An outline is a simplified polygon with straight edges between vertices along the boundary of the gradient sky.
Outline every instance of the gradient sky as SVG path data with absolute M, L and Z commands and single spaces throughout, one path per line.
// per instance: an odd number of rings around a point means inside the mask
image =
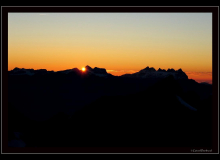
M 113 74 L 120 74 L 138 71 L 148 66 L 156 69 L 160 68 L 165 69 L 172 68 L 177 69 L 182 68 L 183 72 L 194 73 L 212 73 L 212 13 L 8 13 L 8 71 L 16 67 L 22 68 L 45 69 L 54 71 L 74 68 L 76 67 L 80 69 L 86 65 L 93 67 L 105 68 Z

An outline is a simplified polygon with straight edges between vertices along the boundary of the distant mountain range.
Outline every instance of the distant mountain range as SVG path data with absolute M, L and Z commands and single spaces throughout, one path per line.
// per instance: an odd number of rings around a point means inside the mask
M 175 79 L 188 79 L 188 76 L 181 70 L 183 69 L 180 69 L 176 71 L 173 69 L 168 69 L 167 71 L 164 69 L 160 69 L 160 67 L 157 71 L 152 67 L 153 68 L 145 67 L 147 68 L 143 69 L 136 73 L 132 74 L 128 74 L 122 75 L 123 77 L 140 78 L 165 78 L 171 75 L 174 76 Z
M 128 146 L 132 147 L 145 146 L 168 146 L 172 147 L 185 146 L 211 146 L 211 119 L 212 97 L 212 85 L 197 82 L 188 78 L 186 74 L 180 69 L 176 71 L 172 69 L 165 70 L 161 69 L 156 70 L 148 67 L 133 74 L 127 74 L 120 76 L 114 76 L 106 72 L 106 69 L 102 68 L 86 66 L 86 71 L 84 72 L 76 68 L 54 72 L 43 69 L 37 70 L 20 68 L 16 68 L 8 72 L 9 128 L 9 146 L 78 146 L 115 147 Z M 19 132 L 21 142 L 18 142 L 16 137 Z M 198 123 L 203 121 L 207 123 Z
M 28 76 L 38 75 L 55 74 L 59 73 L 66 74 L 75 74 L 80 75 L 84 74 L 85 75 L 86 73 L 87 77 L 89 75 L 101 76 L 100 77 L 112 76 L 112 75 L 106 72 L 106 69 L 100 68 L 95 67 L 95 68 L 92 69 L 91 67 L 87 65 L 85 68 L 86 68 L 86 69 L 85 73 L 77 68 L 70 69 L 58 71 L 56 72 L 52 71 L 48 71 L 45 69 L 39 69 L 37 70 L 31 69 L 17 68 L 17 67 L 10 71 L 9 70 L 9 75 L 30 75 Z
M 168 69 L 167 71 L 164 69 L 160 69 L 160 68 L 156 71 L 153 67 L 149 68 L 150 67 L 146 67 L 146 68 L 139 71 L 139 72 L 132 74 L 126 74 L 122 75 L 122 77 L 135 78 L 164 78 L 170 76 L 168 75 L 173 75 L 175 79 L 188 79 L 188 76 L 180 69 L 175 71 L 174 69 Z M 10 71 L 9 70 L 9 74 L 12 75 L 31 75 L 29 76 L 36 75 L 41 75 L 55 73 L 60 73 L 67 74 L 71 73 L 82 74 L 83 72 L 77 68 L 69 69 L 55 72 L 53 71 L 48 71 L 45 69 L 41 69 L 37 70 L 31 69 L 17 68 L 17 67 Z M 102 68 L 94 67 L 96 68 L 92 68 L 88 65 L 87 64 L 85 73 L 88 75 L 93 75 L 103 77 L 105 77 L 114 76 L 106 72 L 106 69 Z

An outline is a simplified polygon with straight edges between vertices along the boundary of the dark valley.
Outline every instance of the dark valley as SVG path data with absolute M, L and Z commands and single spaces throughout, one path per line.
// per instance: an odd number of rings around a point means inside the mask
M 187 75 L 181 70 L 167 69 L 169 70 L 160 69 L 156 70 L 148 67 L 136 73 L 119 76 L 114 76 L 106 72 L 104 68 L 86 66 L 86 71 L 82 71 L 76 68 L 56 72 L 43 69 L 37 70 L 32 69 L 16 68 L 8 72 L 8 136 L 9 134 L 8 145 L 11 147 L 205 147 L 207 148 L 212 146 L 212 85 L 204 83 L 198 83 L 192 79 L 188 79 Z

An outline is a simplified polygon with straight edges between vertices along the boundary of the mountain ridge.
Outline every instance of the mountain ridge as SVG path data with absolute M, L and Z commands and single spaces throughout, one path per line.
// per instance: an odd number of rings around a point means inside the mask
M 28 76 L 37 75 L 44 75 L 50 73 L 50 74 L 55 73 L 61 73 L 68 74 L 73 72 L 78 74 L 79 75 L 93 75 L 101 77 L 106 77 L 115 76 L 107 72 L 105 68 L 101 68 L 95 67 L 93 68 L 87 65 L 85 68 L 87 69 L 84 72 L 80 70 L 77 68 L 63 70 L 57 71 L 48 71 L 45 69 L 36 69 L 38 70 L 21 68 L 16 67 L 12 70 L 8 71 L 10 75 L 30 75 Z M 181 68 L 177 70 L 171 69 L 170 68 L 166 70 L 164 69 L 158 68 L 160 69 L 156 70 L 152 67 L 147 66 L 147 67 L 143 69 L 138 72 L 131 74 L 125 74 L 118 77 L 137 78 L 164 78 L 170 76 L 168 75 L 173 75 L 175 79 L 188 79 L 188 77 L 185 72 L 183 72 Z

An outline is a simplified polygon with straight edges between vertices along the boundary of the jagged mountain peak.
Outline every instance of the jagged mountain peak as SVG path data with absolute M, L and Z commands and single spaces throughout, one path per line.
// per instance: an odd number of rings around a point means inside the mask
M 157 71 L 162 72 L 166 72 L 166 70 L 164 69 L 159 68 Z
M 147 66 L 146 68 L 142 70 L 143 72 L 143 70 L 146 71 L 156 71 L 155 68 Z
M 92 69 L 93 68 L 88 65 L 87 64 L 85 68 L 87 68 L 85 69 L 91 71 Z
M 147 66 L 147 67 L 141 70 L 140 71 L 133 74 L 127 75 L 122 75 L 122 77 L 139 78 L 154 78 L 158 79 L 165 78 L 171 75 L 176 79 L 188 79 L 188 76 L 181 70 L 183 69 L 175 70 L 172 68 L 168 68 L 168 70 L 163 69 L 159 68 L 156 72 L 155 68 Z
M 181 68 L 176 71 L 180 72 L 183 72 Z
M 175 72 L 175 70 L 173 68 L 169 69 L 171 68 L 168 68 L 167 72 Z

